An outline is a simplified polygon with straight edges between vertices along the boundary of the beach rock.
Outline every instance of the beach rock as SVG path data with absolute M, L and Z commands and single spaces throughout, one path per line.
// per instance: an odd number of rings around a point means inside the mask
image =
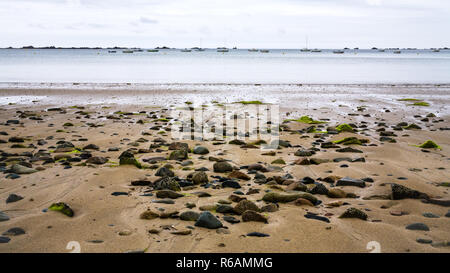
M 237 170 L 235 170 L 231 172 L 228 176 L 228 178 L 232 178 L 244 180 L 248 180 L 252 179 L 248 175 Z
M 110 194 L 113 196 L 128 196 L 128 193 L 126 192 L 114 192 Z
M 142 213 L 141 212 L 140 219 L 148 220 L 151 220 L 159 217 L 159 214 L 158 214 L 154 212 L 149 209 L 147 210 Z
M 61 202 L 57 203 L 53 203 L 49 208 L 49 210 L 56 211 L 58 211 L 69 217 L 73 217 L 74 216 L 74 212 L 70 207 L 70 206 L 65 203 Z
M 345 177 L 340 179 L 336 182 L 336 186 L 352 186 L 364 188 L 366 185 L 364 181 L 359 179 L 353 179 L 349 177 Z
M 223 188 L 229 187 L 232 188 L 237 189 L 241 188 L 241 186 L 237 181 L 231 180 L 227 180 L 223 182 L 222 185 Z
M 186 143 L 178 142 L 174 142 L 170 144 L 168 148 L 170 150 L 182 150 L 188 152 L 189 150 L 189 145 Z
M 26 140 L 24 138 L 20 137 L 10 137 L 8 140 L 8 142 L 15 143 L 22 143 Z
M 249 233 L 245 236 L 256 237 L 269 237 L 270 235 L 264 233 L 256 232 L 251 232 Z
M 171 232 L 171 234 L 178 235 L 190 235 L 192 232 L 192 230 L 188 229 L 184 230 L 176 231 Z
M 270 204 L 265 205 L 261 207 L 260 211 L 263 212 L 275 212 L 279 210 L 278 205 L 274 203 L 270 203 Z
M 214 172 L 221 173 L 229 172 L 233 171 L 233 167 L 227 162 L 221 161 L 223 162 L 218 162 L 214 163 L 213 167 L 214 171 Z
M 202 212 L 196 222 L 195 221 L 195 226 L 208 228 L 209 229 L 215 229 L 219 228 L 223 226 L 221 222 L 212 214 L 208 211 L 203 211 L 205 212 Z
M 287 192 L 288 191 L 305 191 L 307 190 L 307 186 L 304 184 L 300 182 L 294 182 L 290 184 L 286 187 Z
M 174 178 L 170 177 L 164 177 L 154 182 L 153 186 L 155 190 L 165 190 L 180 191 L 181 189 L 179 184 Z
M 229 144 L 238 145 L 243 145 L 247 144 L 243 141 L 238 139 L 233 139 L 235 140 L 231 140 L 229 143 Z
M 227 198 L 233 202 L 237 202 L 237 203 L 241 201 L 242 200 L 246 200 L 246 197 L 241 197 L 237 195 L 231 194 L 233 195 L 231 195 Z
M 437 215 L 432 213 L 426 212 L 427 213 L 423 213 L 422 215 L 427 218 L 441 218 Z
M 335 151 L 342 153 L 363 153 L 363 151 L 350 147 L 346 147 L 344 148 L 338 149 Z
M 179 216 L 180 219 L 186 221 L 198 221 L 196 220 L 200 217 L 200 213 L 198 213 L 194 211 L 184 211 L 186 212 L 182 212 Z
M 253 221 L 258 222 L 268 223 L 268 222 L 267 218 L 260 214 L 252 210 L 248 210 L 243 213 L 242 214 L 242 220 L 245 222 Z
M 240 220 L 232 216 L 224 216 L 223 219 L 225 221 L 232 224 L 235 224 L 240 222 Z
M 203 171 L 196 171 L 198 172 L 194 172 L 191 177 L 192 182 L 197 185 L 197 184 L 201 184 L 208 183 L 208 178 L 207 174 Z
M 85 163 L 95 164 L 99 165 L 104 164 L 108 162 L 108 159 L 104 157 L 94 156 L 96 157 L 91 157 L 85 161 L 87 162 Z
M 9 216 L 4 213 L 5 212 L 0 211 L 0 222 L 6 221 L 10 220 Z
M 22 200 L 23 198 L 24 197 L 14 194 L 10 194 L 6 200 L 7 205 L 9 203 L 11 203 L 16 202 Z
M 445 215 L 445 217 L 450 217 L 450 211 L 448 211 Z M 0 222 L 1 220 L 1 211 L 0 213 Z
M 427 199 L 423 199 L 422 202 L 433 204 L 446 207 L 450 207 L 450 199 L 440 199 L 431 198 Z
M 209 153 L 209 151 L 206 147 L 202 146 L 197 146 L 193 149 L 193 153 L 195 154 L 204 155 Z
M 311 213 L 308 212 L 308 213 L 303 216 L 308 219 L 312 219 L 322 221 L 328 223 L 330 223 L 330 221 L 327 217 L 321 216 Z
M 354 208 L 348 208 L 344 213 L 339 216 L 339 218 L 357 218 L 363 220 L 367 220 L 368 217 L 366 213 L 358 209 Z
M 308 193 L 290 194 L 282 194 L 273 192 L 269 192 L 264 195 L 263 200 L 267 202 L 278 203 L 276 202 L 284 203 L 291 202 L 299 198 L 303 198 L 308 200 L 315 205 L 318 201 L 318 199 L 312 195 Z
M 10 171 L 16 174 L 29 174 L 37 172 L 37 170 L 24 166 L 20 164 L 14 164 L 13 166 L 12 164 Z
M 247 169 L 249 170 L 247 171 L 253 171 L 268 172 L 268 171 L 263 165 L 259 164 L 253 164 L 249 165 Z
M 410 199 L 428 199 L 428 195 L 426 194 L 409 188 L 392 182 L 391 187 L 392 195 L 391 195 L 393 200 L 397 200 L 409 198 Z
M 153 183 L 151 181 L 147 180 L 135 180 L 137 181 L 132 181 L 131 184 L 133 186 L 149 186 Z
M 405 228 L 409 230 L 415 230 L 424 231 L 428 231 L 430 230 L 428 226 L 426 224 L 422 223 L 414 223 L 407 225 Z
M 308 189 L 307 192 L 311 194 L 316 194 L 327 195 L 328 191 L 328 190 L 325 185 L 316 182 L 313 186 Z
M 316 153 L 312 151 L 299 149 L 300 150 L 297 150 L 294 154 L 295 156 L 308 157 L 313 155 L 314 154 Z
M 159 168 L 155 174 L 155 176 L 164 177 L 173 177 L 175 176 L 174 172 L 170 170 L 171 169 L 164 167 L 160 167 L 162 168 Z
M 160 199 L 152 200 L 152 203 L 169 204 L 175 204 L 175 201 L 172 199 L 167 198 L 163 199 Z
M 417 238 L 416 241 L 417 242 L 421 244 L 431 244 L 433 241 L 430 239 L 421 238 Z
M 247 200 L 241 200 L 234 208 L 235 213 L 236 213 L 240 215 L 244 213 L 245 211 L 250 210 L 258 212 L 260 211 L 259 207 L 251 201 Z
M 122 165 L 133 165 L 139 168 L 142 168 L 141 164 L 140 164 L 134 156 L 134 154 L 128 151 L 124 151 L 119 157 L 119 164 Z
M 10 238 L 5 236 L 0 236 L 0 244 L 4 243 L 8 243 L 10 240 Z
M 216 208 L 216 212 L 221 213 L 234 213 L 233 207 L 229 205 L 223 204 L 218 204 Z
M 177 160 L 181 161 L 187 159 L 188 157 L 188 152 L 185 150 L 176 150 L 172 152 L 171 152 L 169 156 L 169 160 Z
M 159 190 L 158 192 L 157 190 L 156 197 L 159 198 L 165 198 L 176 199 L 180 197 L 183 197 L 184 195 L 171 190 Z
M 17 236 L 22 235 L 26 233 L 25 230 L 19 227 L 15 227 L 11 228 L 2 234 L 2 235 L 7 236 Z
M 98 150 L 100 149 L 99 146 L 98 146 L 94 144 L 90 144 L 86 145 L 84 148 L 83 146 L 83 150 Z

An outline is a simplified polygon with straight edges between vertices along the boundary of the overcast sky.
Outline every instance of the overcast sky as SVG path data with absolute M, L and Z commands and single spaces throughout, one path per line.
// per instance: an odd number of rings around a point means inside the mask
M 310 48 L 376 47 L 450 47 L 450 0 L 269 0 L 110 0 L 0 0 L 0 47 L 32 45 L 37 46 L 122 46 L 153 47 L 166 45 L 172 47 L 215 47 L 220 46 L 248 48 L 304 48 L 307 35 Z

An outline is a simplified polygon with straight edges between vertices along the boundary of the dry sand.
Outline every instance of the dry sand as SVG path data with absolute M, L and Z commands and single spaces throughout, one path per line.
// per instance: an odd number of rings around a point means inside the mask
M 18 153 L 1 159 L 7 170 L 15 161 L 10 158 L 21 158 L 29 162 L 29 157 L 19 155 L 24 152 L 36 153 L 39 149 L 54 150 L 58 140 L 70 141 L 78 148 L 94 143 L 100 147 L 100 151 L 91 151 L 93 156 L 107 157 L 110 161 L 101 165 L 75 166 L 80 162 L 72 162 L 72 168 L 64 169 L 60 162 L 42 165 L 42 161 L 33 162 L 33 168 L 41 167 L 46 168 L 32 174 L 23 174 L 17 179 L 6 178 L 6 173 L 0 175 L 0 210 L 9 216 L 11 220 L 0 222 L 0 234 L 15 226 L 25 230 L 26 234 L 10 237 L 9 243 L 0 243 L 0 252 L 70 252 L 65 248 L 69 241 L 79 241 L 82 252 L 123 252 L 144 249 L 147 253 L 162 252 L 369 252 L 366 245 L 372 241 L 380 242 L 381 252 L 450 252 L 450 247 L 435 244 L 450 241 L 449 207 L 425 203 L 418 199 L 388 200 L 365 200 L 370 196 L 391 194 L 390 183 L 397 183 L 444 200 L 450 200 L 448 187 L 438 185 L 450 181 L 450 132 L 439 128 L 450 128 L 449 86 L 425 86 L 305 86 L 285 92 L 270 91 L 270 86 L 253 93 L 233 91 L 229 96 L 222 90 L 142 90 L 138 91 L 102 90 L 65 90 L 63 96 L 60 89 L 16 89 L 0 90 L 0 130 L 8 133 L 0 136 L 5 141 L 14 136 L 26 137 L 25 145 L 34 144 L 37 148 L 10 148 L 14 143 L 0 143 L 0 151 L 8 153 Z M 282 120 L 307 115 L 315 119 L 329 119 L 322 129 L 344 123 L 355 123 L 359 132 L 325 136 L 325 142 L 352 136 L 369 139 L 371 146 L 350 145 L 364 153 L 339 153 L 332 149 L 320 148 L 312 158 L 331 159 L 342 157 L 364 157 L 365 162 L 328 162 L 317 165 L 294 165 L 300 157 L 293 155 L 301 147 L 279 148 L 274 156 L 263 155 L 261 149 L 245 149 L 232 144 L 213 145 L 213 141 L 183 140 L 192 149 L 197 143 L 210 149 L 206 156 L 189 153 L 189 159 L 195 163 L 186 171 L 178 162 L 171 160 L 155 163 L 160 167 L 170 162 L 177 177 L 185 178 L 197 168 L 206 167 L 210 182 L 215 180 L 210 175 L 227 175 L 213 172 L 213 162 L 208 160 L 209 155 L 230 160 L 231 165 L 238 167 L 259 162 L 265 166 L 271 166 L 274 159 L 283 158 L 287 164 L 277 165 L 283 169 L 263 173 L 267 177 L 292 175 L 297 182 L 307 175 L 331 189 L 331 184 L 316 180 L 332 175 L 357 179 L 371 177 L 374 181 L 363 188 L 348 186 L 335 187 L 354 194 L 358 197 L 333 199 L 323 195 L 314 195 L 323 202 L 316 206 L 298 206 L 291 203 L 279 203 L 279 211 L 264 213 L 269 223 L 252 222 L 228 223 L 223 220 L 224 214 L 213 212 L 229 230 L 195 227 L 190 235 L 175 235 L 170 232 L 187 229 L 196 222 L 183 221 L 177 218 L 142 220 L 138 216 L 149 207 L 156 212 L 162 207 L 167 211 L 187 211 L 186 202 L 193 202 L 198 213 L 201 205 L 211 205 L 222 199 L 227 199 L 235 189 L 229 188 L 204 188 L 200 185 L 182 192 L 185 196 L 174 200 L 175 204 L 152 203 L 156 196 L 141 196 L 149 187 L 131 186 L 129 182 L 140 179 L 156 180 L 156 170 L 117 165 L 119 155 L 128 148 L 148 149 L 155 138 L 162 137 L 169 143 L 173 142 L 170 132 L 162 134 L 148 129 L 157 123 L 165 127 L 170 125 L 151 117 L 164 118 L 172 113 L 161 109 L 183 106 L 185 101 L 191 100 L 197 108 L 204 103 L 211 109 L 223 107 L 213 102 L 227 103 L 244 99 L 256 99 L 266 102 L 279 103 Z M 312 125 L 295 122 L 287 122 L 290 131 L 282 131 L 279 138 L 307 149 L 313 147 L 312 143 L 324 136 L 319 133 L 292 133 Z M 250 181 L 239 180 L 243 194 L 251 188 L 260 189 L 259 193 L 243 196 L 261 206 L 266 205 L 261 199 L 267 190 L 282 192 L 287 186 L 278 185 L 279 191 L 267 185 L 255 183 L 253 173 Z M 68 217 L 58 212 L 44 210 L 55 202 L 65 202 L 75 211 L 75 217 Z M 168 158 L 170 151 L 163 145 L 159 153 L 154 147 L 150 152 L 134 155 L 146 167 L 155 164 L 143 163 L 143 159 L 161 156 Z M 386 122 L 386 130 L 396 132 L 396 143 L 380 142 L 379 127 L 375 122 Z M 337 218 L 349 207 L 357 208 L 368 214 L 368 220 Z M 422 130 L 393 131 L 390 127 L 400 122 L 416 123 Z M 420 144 L 429 139 L 435 141 L 442 149 L 430 149 L 427 154 L 414 145 Z M 416 231 L 404 229 L 407 224 L 422 222 L 429 226 L 430 231 Z M 397 101 L 402 98 L 418 98 L 429 102 L 430 106 L 407 106 L 413 102 Z M 329 218 L 330 223 L 304 218 L 307 211 Z M 42 117 L 40 121 L 19 117 L 24 110 Z M 22 200 L 8 204 L 4 201 L 13 193 L 22 196 Z M 244 236 L 255 231 L 271 235 L 263 238 Z M 334 208 L 324 205 L 339 200 L 349 204 Z M 150 141 L 135 147 L 128 145 L 142 137 Z M 193 192 L 205 191 L 212 196 L 199 198 Z M 422 244 L 415 241 L 419 238 L 431 239 L 433 244 Z M 54 136 L 44 145 L 37 145 L 38 140 Z M 46 110 L 52 107 L 62 107 L 66 113 Z M 129 196 L 111 196 L 112 192 L 127 192 Z M 436 115 L 427 122 L 422 120 L 429 112 Z M 20 120 L 20 124 L 4 125 L 8 120 Z M 440 218 L 427 218 L 422 214 L 430 212 Z M 136 113 L 132 115 L 113 114 L 117 111 Z M 395 216 L 390 213 L 401 210 L 405 215 Z M 149 234 L 150 229 L 158 229 L 160 234 Z M 109 115 L 120 117 L 116 120 L 104 118 Z M 75 126 L 63 127 L 65 122 L 71 122 Z M 107 151 L 111 147 L 118 147 L 119 151 Z M 90 117 L 85 116 L 77 111 L 88 112 Z M 357 106 L 364 106 L 364 111 L 358 111 Z M 81 110 L 71 106 L 85 106 Z M 148 131 L 152 135 L 141 135 Z

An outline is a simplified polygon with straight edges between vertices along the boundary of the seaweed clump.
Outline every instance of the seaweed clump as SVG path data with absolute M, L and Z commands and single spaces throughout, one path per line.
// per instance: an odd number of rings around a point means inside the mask
M 422 144 L 417 146 L 418 147 L 426 149 L 441 149 L 441 147 L 435 143 L 435 142 L 431 140 L 428 140 Z
M 354 132 L 353 128 L 349 125 L 345 123 L 338 125 L 336 128 L 337 131 L 340 132 Z
M 60 202 L 58 203 L 53 203 L 49 208 L 49 210 L 56 211 L 58 211 L 69 217 L 73 217 L 74 216 L 74 212 L 66 203 Z

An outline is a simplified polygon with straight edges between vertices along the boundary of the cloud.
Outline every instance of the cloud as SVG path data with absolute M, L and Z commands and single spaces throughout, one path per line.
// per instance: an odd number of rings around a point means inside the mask
M 389 1 L 377 0 L 242 0 L 237 2 L 217 0 L 26 0 L 0 0 L 0 25 L 5 26 L 0 28 L 0 46 L 18 46 L 32 44 L 39 46 L 50 44 L 62 46 L 108 46 L 120 44 L 132 46 L 152 47 L 163 44 L 179 47 L 190 47 L 197 44 L 201 40 L 204 47 L 215 47 L 219 45 L 245 47 L 304 47 L 304 40 L 307 35 L 311 47 L 424 47 L 450 46 L 450 37 L 445 34 L 450 27 L 450 1 L 434 0 L 393 0 Z

